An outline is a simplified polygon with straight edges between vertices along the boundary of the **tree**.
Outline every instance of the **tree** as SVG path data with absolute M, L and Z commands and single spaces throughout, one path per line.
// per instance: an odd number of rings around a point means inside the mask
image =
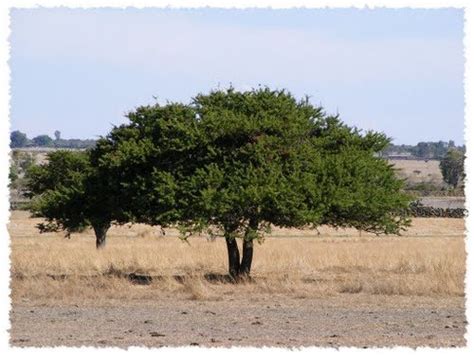
M 26 145 L 28 141 L 27 135 L 17 130 L 10 133 L 10 147 L 13 148 L 20 148 L 26 146 Z
M 464 153 L 456 149 L 449 149 L 444 158 L 440 162 L 440 168 L 443 176 L 443 180 L 454 188 L 458 186 L 459 182 L 463 180 L 465 176 L 464 173 L 464 160 L 465 158 Z
M 48 147 L 52 146 L 53 142 L 52 138 L 47 135 L 41 135 L 34 137 L 32 140 L 34 145 L 40 147 Z
M 422 158 L 430 158 L 431 156 L 431 148 L 429 144 L 425 142 L 419 142 L 415 148 L 415 155 Z
M 267 88 L 243 92 L 238 92 L 231 88 L 195 97 L 190 105 L 171 104 L 139 107 L 128 115 L 130 124 L 117 127 L 105 138 L 98 141 L 95 151 L 98 169 L 108 176 L 120 176 L 121 194 L 129 207 L 131 220 L 156 225 L 177 225 L 183 233 L 183 238 L 205 231 L 225 238 L 228 253 L 229 273 L 233 278 L 247 277 L 251 270 L 254 240 L 261 241 L 272 225 L 283 227 L 315 228 L 322 224 L 356 228 L 376 233 L 397 233 L 410 223 L 400 212 L 408 207 L 409 198 L 400 192 L 404 182 L 397 179 L 392 166 L 374 154 L 385 148 L 390 141 L 382 134 L 373 132 L 363 134 L 358 130 L 344 125 L 337 116 L 326 115 L 322 108 L 312 106 L 307 98 L 299 102 L 287 91 L 274 91 Z M 242 239 L 242 258 L 236 239 Z
M 100 175 L 99 171 L 91 164 L 90 152 L 55 151 L 48 154 L 46 164 L 32 166 L 27 173 L 27 195 L 33 199 L 30 208 L 34 216 L 46 218 L 47 222 L 37 225 L 41 232 L 47 232 L 65 230 L 68 236 L 74 232 L 79 232 L 90 226 L 94 229 L 96 240 L 96 247 L 102 249 L 105 245 L 107 232 L 114 220 L 119 223 L 123 220 L 121 213 L 121 205 L 116 194 L 111 193 L 108 177 Z
M 433 148 L 434 152 L 433 157 L 436 159 L 440 159 L 443 157 L 444 157 L 448 150 L 448 143 L 441 141 L 438 142 L 433 144 Z
M 61 138 L 61 132 L 58 130 L 57 129 L 54 133 L 55 139 L 57 141 L 59 141 Z

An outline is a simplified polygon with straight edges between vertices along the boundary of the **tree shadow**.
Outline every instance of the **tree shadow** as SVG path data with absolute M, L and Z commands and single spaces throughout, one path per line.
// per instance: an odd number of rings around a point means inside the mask
M 126 279 L 131 283 L 137 285 L 149 285 L 153 282 L 160 282 L 165 281 L 168 277 L 179 283 L 183 284 L 188 280 L 193 278 L 195 276 L 189 275 L 174 275 L 170 276 L 142 274 L 133 272 L 132 273 L 128 273 L 115 269 L 109 269 L 101 275 L 96 275 L 78 276 L 81 278 L 96 278 L 104 276 L 113 277 L 117 277 Z M 214 284 L 229 284 L 254 283 L 255 281 L 251 276 L 235 278 L 227 274 L 207 273 L 202 276 L 208 282 Z M 73 275 L 60 274 L 56 275 L 52 274 L 45 275 L 57 281 L 62 281 L 71 277 Z
M 204 275 L 204 278 L 209 282 L 215 284 L 221 283 L 224 284 L 231 284 L 236 283 L 236 281 L 233 277 L 228 274 L 227 274 L 208 273 Z
M 204 279 L 210 283 L 215 284 L 233 284 L 245 282 L 253 282 L 252 278 L 248 277 L 244 279 L 237 279 L 227 274 L 209 273 L 203 275 Z M 144 274 L 131 273 L 126 276 L 130 282 L 134 284 L 145 285 L 149 285 L 152 281 L 157 282 L 163 281 L 166 277 L 162 275 L 154 275 L 152 276 Z M 186 275 L 174 275 L 170 278 L 181 284 L 183 284 L 194 276 Z

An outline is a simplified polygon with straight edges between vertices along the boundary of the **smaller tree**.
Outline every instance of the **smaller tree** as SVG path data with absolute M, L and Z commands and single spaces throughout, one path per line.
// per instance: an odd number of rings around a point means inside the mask
M 26 146 L 26 145 L 28 141 L 27 135 L 17 130 L 10 133 L 10 147 L 13 148 L 20 148 Z
M 115 200 L 116 194 L 110 193 L 107 177 L 101 176 L 98 170 L 91 164 L 89 152 L 54 151 L 48 154 L 48 163 L 31 167 L 27 173 L 27 196 L 32 198 L 30 209 L 35 217 L 42 217 L 46 219 L 45 223 L 38 224 L 39 232 L 50 232 L 65 230 L 68 237 L 72 232 L 79 232 L 90 226 L 94 229 L 96 240 L 96 247 L 101 248 L 105 247 L 106 233 L 118 214 L 121 204 Z
M 47 147 L 52 146 L 53 142 L 53 139 L 47 135 L 41 135 L 34 137 L 32 140 L 34 145 L 36 146 L 43 147 Z
M 449 150 L 442 160 L 440 162 L 440 168 L 443 176 L 443 180 L 448 184 L 456 188 L 460 182 L 464 179 L 464 162 L 465 156 L 461 151 L 454 149 L 449 149 Z
M 61 139 L 61 132 L 58 130 L 57 129 L 54 133 L 55 139 L 57 141 Z

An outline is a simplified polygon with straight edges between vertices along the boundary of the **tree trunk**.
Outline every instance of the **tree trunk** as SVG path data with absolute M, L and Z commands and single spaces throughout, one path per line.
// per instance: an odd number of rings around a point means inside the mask
M 242 247 L 242 260 L 240 260 L 240 255 L 238 245 L 235 237 L 231 237 L 232 233 L 228 231 L 225 233 L 225 237 L 227 246 L 229 267 L 229 274 L 235 281 L 239 281 L 239 279 L 247 279 L 250 273 L 253 256 L 253 243 L 254 233 L 258 228 L 258 221 L 253 219 L 249 221 L 249 224 L 243 240 Z
M 248 239 L 248 240 L 244 238 L 243 241 L 243 247 L 242 254 L 243 252 L 242 260 L 240 265 L 239 274 L 241 277 L 248 278 L 250 273 L 253 255 L 253 239 Z
M 242 259 L 239 270 L 239 276 L 243 278 L 249 278 L 253 256 L 253 244 L 254 232 L 256 232 L 258 228 L 258 220 L 254 219 L 250 219 L 248 227 L 246 233 L 243 240 L 242 247 L 242 255 L 243 253 Z
M 93 225 L 94 233 L 95 231 L 96 241 L 96 247 L 97 249 L 101 249 L 105 247 L 106 243 L 106 234 L 110 226 L 110 224 L 106 224 L 104 225 Z
M 240 268 L 240 255 L 236 239 L 232 237 L 227 236 L 225 237 L 227 246 L 228 256 L 229 273 L 232 278 L 235 279 L 238 277 Z

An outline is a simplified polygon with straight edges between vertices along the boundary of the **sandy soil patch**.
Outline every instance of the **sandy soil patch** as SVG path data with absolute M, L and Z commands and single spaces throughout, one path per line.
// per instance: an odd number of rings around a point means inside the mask
M 466 344 L 464 337 L 466 323 L 462 298 L 446 300 L 440 299 L 377 296 L 373 297 L 348 296 L 319 299 L 297 300 L 285 297 L 243 299 L 236 295 L 221 301 L 178 301 L 171 299 L 158 299 L 151 302 L 133 302 L 106 306 L 56 305 L 40 306 L 16 305 L 12 313 L 11 344 L 15 346 L 84 346 L 115 347 L 142 346 L 152 347 L 169 346 L 202 346 L 206 347 L 249 346 L 299 347 L 306 346 L 340 347 L 345 346 L 367 347 L 404 346 L 458 347 Z

